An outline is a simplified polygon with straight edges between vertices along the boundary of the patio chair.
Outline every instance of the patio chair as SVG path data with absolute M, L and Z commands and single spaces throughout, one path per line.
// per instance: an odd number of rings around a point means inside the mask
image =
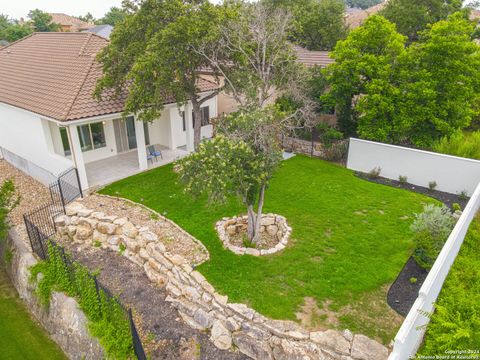
M 147 147 L 148 152 L 149 156 L 153 156 L 157 161 L 157 157 L 160 156 L 163 160 L 163 155 L 161 151 L 155 149 L 154 145 L 151 145 Z
M 152 163 L 153 165 L 153 159 L 155 159 L 157 158 L 152 155 L 148 154 L 147 155 L 147 161 L 149 161 L 149 159 Z

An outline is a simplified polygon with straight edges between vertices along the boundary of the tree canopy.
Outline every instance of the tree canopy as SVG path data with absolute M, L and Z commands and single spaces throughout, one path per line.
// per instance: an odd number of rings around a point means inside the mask
M 111 7 L 109 11 L 101 18 L 95 21 L 98 24 L 106 24 L 110 25 L 115 26 L 123 21 L 124 21 L 128 14 L 128 11 L 124 8 L 115 7 Z
M 355 8 L 366 9 L 373 6 L 383 2 L 383 0 L 345 0 L 346 5 L 349 7 Z
M 346 40 L 339 42 L 333 53 L 336 63 L 329 68 L 329 78 L 331 90 L 328 96 L 332 96 L 336 99 L 340 126 L 354 134 L 356 129 L 360 137 L 385 142 L 410 144 L 421 147 L 429 147 L 438 138 L 451 135 L 457 130 L 467 127 L 478 110 L 480 76 L 477 70 L 480 64 L 480 47 L 471 40 L 475 27 L 470 21 L 466 20 L 463 13 L 455 13 L 444 20 L 436 23 L 419 33 L 419 40 L 406 48 L 404 37 L 395 31 L 395 25 L 379 16 L 373 16 L 366 21 L 365 25 L 352 31 Z
M 265 4 L 279 8 L 284 8 L 292 14 L 292 25 L 289 31 L 289 37 L 292 42 L 312 50 L 330 50 L 335 46 L 336 42 L 346 36 L 346 28 L 344 20 L 345 8 L 345 4 L 343 0 L 296 0 L 292 1 L 270 0 L 265 0 Z
M 9 42 L 13 42 L 18 40 L 32 33 L 32 28 L 28 23 L 20 24 L 17 20 L 11 19 L 6 15 L 0 14 L 0 40 L 5 40 Z
M 96 93 L 99 98 L 105 89 L 114 88 L 116 96 L 127 87 L 128 93 L 124 113 L 136 115 L 139 120 L 151 121 L 159 117 L 166 103 L 173 101 L 181 105 L 191 101 L 195 118 L 201 119 L 200 105 L 220 91 L 216 90 L 209 95 L 202 95 L 198 83 L 201 77 L 199 70 L 208 67 L 209 61 L 195 49 L 218 39 L 218 23 L 224 20 L 225 13 L 223 7 L 215 6 L 206 1 L 190 2 L 178 0 L 145 0 L 137 10 L 126 17 L 124 21 L 118 24 L 112 34 L 110 44 L 97 56 L 103 67 L 104 75 L 97 85 Z M 200 144 L 200 121 L 196 121 L 194 132 L 195 148 Z
M 389 0 L 386 4 L 385 8 L 379 13 L 390 21 L 396 24 L 398 31 L 408 37 L 410 41 L 414 41 L 418 39 L 419 32 L 425 29 L 428 25 L 447 18 L 448 15 L 460 10 L 462 7 L 463 0 Z
M 28 16 L 31 21 L 32 26 L 35 32 L 50 32 L 59 31 L 60 25 L 52 22 L 52 18 L 49 14 L 38 9 L 36 9 L 29 12 Z

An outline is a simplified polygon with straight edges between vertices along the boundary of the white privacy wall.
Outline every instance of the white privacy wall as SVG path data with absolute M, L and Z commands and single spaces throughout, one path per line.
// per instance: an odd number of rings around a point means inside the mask
M 402 147 L 398 146 L 351 138 L 349 145 L 347 168 L 366 173 L 377 167 L 381 168 L 380 176 L 398 181 L 399 176 L 408 176 L 408 183 L 420 186 L 428 187 L 429 182 L 434 181 L 438 184 L 435 189 L 455 194 L 465 191 L 471 196 L 480 180 L 480 161 Z
M 6 151 L 2 151 L 5 159 L 43 183 L 49 181 L 49 174 L 56 175 L 69 168 L 73 165 L 71 161 L 55 153 L 50 132 L 49 122 L 38 115 L 6 104 L 0 103 L 0 147 Z

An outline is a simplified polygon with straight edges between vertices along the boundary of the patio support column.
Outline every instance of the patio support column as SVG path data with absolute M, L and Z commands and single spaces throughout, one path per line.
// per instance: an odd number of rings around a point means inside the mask
M 190 102 L 189 102 L 185 105 L 184 109 L 185 113 L 186 131 L 186 149 L 189 153 L 194 151 L 194 140 L 193 127 L 192 106 Z
M 135 120 L 135 129 L 137 145 L 138 161 L 140 170 L 144 170 L 148 169 L 148 164 L 146 146 L 145 136 L 144 129 L 144 125 L 143 121 L 139 121 Z
M 73 159 L 75 167 L 77 168 L 82 189 L 85 190 L 89 188 L 88 180 L 86 170 L 85 164 L 78 134 L 78 125 L 69 125 L 68 128 L 68 133 L 71 144 L 72 159 Z

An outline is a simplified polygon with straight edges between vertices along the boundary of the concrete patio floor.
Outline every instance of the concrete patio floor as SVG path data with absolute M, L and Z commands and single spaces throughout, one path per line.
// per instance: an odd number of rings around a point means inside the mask
M 86 170 L 89 186 L 89 190 L 93 190 L 97 188 L 132 175 L 142 172 L 139 168 L 137 150 L 132 150 L 109 158 L 93 162 L 86 164 Z M 189 154 L 187 151 L 181 148 L 173 149 L 163 148 L 157 145 L 156 149 L 162 151 L 163 159 L 159 156 L 156 162 L 155 158 L 152 163 L 149 159 L 148 164 L 149 169 L 155 168 L 161 166 L 171 163 Z

